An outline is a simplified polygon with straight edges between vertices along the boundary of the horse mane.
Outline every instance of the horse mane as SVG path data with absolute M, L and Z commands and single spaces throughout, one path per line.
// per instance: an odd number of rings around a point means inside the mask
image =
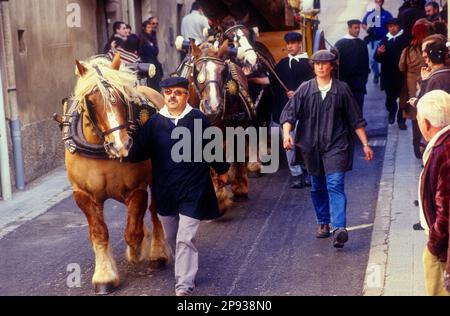
M 101 83 L 101 79 L 108 82 L 114 90 L 118 92 L 124 102 L 126 103 L 137 98 L 145 98 L 145 96 L 137 90 L 137 76 L 135 72 L 122 63 L 119 72 L 111 67 L 112 62 L 107 58 L 103 56 L 94 56 L 80 63 L 88 70 L 83 76 L 79 76 L 74 90 L 74 94 L 73 98 L 80 103 L 84 102 L 85 96 L 97 90 L 101 93 L 104 103 L 106 104 L 108 100 L 108 92 Z M 104 77 L 102 79 L 94 68 L 96 65 Z

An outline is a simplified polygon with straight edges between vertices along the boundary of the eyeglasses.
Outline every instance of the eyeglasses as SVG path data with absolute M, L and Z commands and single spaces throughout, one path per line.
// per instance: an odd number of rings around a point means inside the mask
M 149 23 L 152 25 L 159 25 L 159 23 L 151 22 L 153 23 Z
M 173 94 L 178 97 L 183 95 L 187 95 L 188 93 L 187 91 L 183 90 L 176 89 L 176 90 L 169 89 L 165 89 L 164 92 L 165 95 L 169 95 L 168 96 Z

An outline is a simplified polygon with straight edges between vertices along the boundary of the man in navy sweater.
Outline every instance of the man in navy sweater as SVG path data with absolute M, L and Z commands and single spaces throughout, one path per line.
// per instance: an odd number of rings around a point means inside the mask
M 219 176 L 219 183 L 226 184 L 228 180 L 227 173 L 230 164 L 223 162 L 208 163 L 203 160 L 194 159 L 196 143 L 202 139 L 194 139 L 194 122 L 197 127 L 201 122 L 202 132 L 210 125 L 205 115 L 198 110 L 193 108 L 187 103 L 189 96 L 187 79 L 179 77 L 171 77 L 161 82 L 164 94 L 165 104 L 158 114 L 152 116 L 139 132 L 130 151 L 128 161 L 137 162 L 148 159 L 152 160 L 153 176 L 151 191 L 155 198 L 158 215 L 163 225 L 166 239 L 174 254 L 175 262 L 176 296 L 183 296 L 190 295 L 195 287 L 194 283 L 198 268 L 198 251 L 195 245 L 195 236 L 201 220 L 207 220 L 219 217 L 219 211 L 218 204 L 210 174 L 210 166 L 214 169 Z M 191 137 L 191 158 L 178 162 L 173 155 L 173 147 L 180 141 L 172 138 L 173 132 L 177 127 L 184 130 L 189 129 Z

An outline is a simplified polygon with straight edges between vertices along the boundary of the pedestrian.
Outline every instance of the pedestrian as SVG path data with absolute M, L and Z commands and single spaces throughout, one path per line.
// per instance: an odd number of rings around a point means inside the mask
M 410 0 L 410 7 L 404 10 L 399 13 L 398 18 L 400 21 L 400 25 L 403 30 L 408 38 L 408 43 L 411 39 L 412 28 L 415 22 L 421 18 L 426 17 L 424 8 L 422 0 Z
M 346 83 L 332 78 L 332 71 L 336 64 L 336 56 L 326 50 L 319 50 L 312 56 L 312 60 L 316 77 L 302 84 L 286 105 L 280 117 L 280 122 L 283 128 L 283 145 L 285 149 L 298 148 L 301 152 L 312 181 L 311 196 L 315 209 L 318 224 L 316 238 L 326 238 L 330 236 L 330 221 L 333 232 L 333 247 L 342 248 L 348 239 L 346 216 L 347 201 L 344 189 L 345 173 L 352 169 L 354 149 L 354 136 L 355 131 L 363 146 L 366 160 L 372 160 L 373 156 L 365 130 L 366 122 L 363 117 L 350 89 Z M 298 120 L 295 138 L 290 133 Z
M 418 85 L 422 67 L 426 66 L 422 53 L 422 42 L 429 34 L 429 30 L 426 24 L 416 22 L 412 30 L 412 39 L 410 44 L 402 52 L 399 63 L 399 69 L 402 73 L 405 79 L 403 83 L 406 87 L 406 97 L 401 99 L 409 100 L 417 95 Z M 422 137 L 418 126 L 416 116 L 417 114 L 416 109 L 408 104 L 404 104 L 405 112 L 405 117 L 411 120 L 412 124 L 413 142 L 413 147 L 415 156 L 418 160 L 422 158 L 421 141 Z
M 199 254 L 195 242 L 195 237 L 201 221 L 219 217 L 219 211 L 218 204 L 210 174 L 210 166 L 214 169 L 219 176 L 219 181 L 222 185 L 228 182 L 227 172 L 229 168 L 229 164 L 225 162 L 216 162 L 210 163 L 194 161 L 195 149 L 201 139 L 193 139 L 194 133 L 194 124 L 200 123 L 202 127 L 201 136 L 209 124 L 205 115 L 197 109 L 193 109 L 187 102 L 189 98 L 188 80 L 181 77 L 171 77 L 161 82 L 165 101 L 164 107 L 156 114 L 150 118 L 136 136 L 128 158 L 131 163 L 151 159 L 152 165 L 152 181 L 151 192 L 156 203 L 157 212 L 163 226 L 166 240 L 171 249 L 175 259 L 176 296 L 186 296 L 192 294 L 195 286 L 195 280 L 198 269 Z M 184 130 L 188 129 L 192 138 L 192 147 L 190 151 L 189 161 L 175 162 L 171 152 L 178 140 L 172 138 L 173 131 L 178 127 Z
M 203 15 L 202 9 L 197 1 L 193 1 L 191 12 L 182 19 L 181 28 L 181 33 L 184 39 L 194 39 L 196 44 L 199 45 L 208 39 L 204 36 L 204 28 L 208 29 L 209 27 L 208 19 Z
M 424 38 L 422 45 L 422 52 L 426 65 L 427 66 L 421 68 L 421 83 L 419 92 L 417 98 L 411 98 L 408 102 L 413 105 L 416 106 L 421 97 L 432 90 L 443 90 L 450 94 L 450 67 L 446 64 L 448 56 L 448 50 L 445 37 L 439 34 L 434 34 Z
M 363 113 L 364 97 L 367 92 L 366 88 L 369 72 L 370 74 L 368 48 L 364 41 L 359 38 L 361 26 L 361 21 L 355 19 L 347 21 L 348 29 L 348 34 L 338 41 L 335 45 L 339 54 L 339 80 L 346 82 L 352 91 L 355 98 L 360 108 L 361 114 Z
M 127 39 L 127 35 L 128 33 L 127 28 L 125 23 L 121 21 L 118 21 L 113 24 L 113 34 L 105 46 L 103 50 L 103 54 L 107 54 L 111 48 L 122 47 Z
M 394 124 L 397 115 L 397 122 L 400 129 L 405 130 L 407 129 L 402 109 L 398 106 L 397 99 L 399 98 L 403 83 L 403 77 L 398 66 L 403 49 L 408 46 L 408 38 L 404 32 L 400 27 L 400 22 L 397 18 L 393 18 L 387 23 L 388 31 L 389 31 L 385 38 L 381 41 L 374 56 L 375 60 L 381 63 L 381 89 L 385 91 L 386 95 L 386 100 L 385 102 L 386 108 L 389 113 L 389 124 Z
M 425 14 L 427 19 L 431 22 L 440 21 L 440 11 L 439 4 L 434 1 L 432 1 L 425 4 Z
M 160 92 L 160 82 L 164 74 L 162 66 L 158 59 L 159 50 L 158 43 L 156 38 L 156 34 L 157 28 L 159 23 L 157 17 L 152 17 L 148 20 L 143 22 L 142 27 L 142 32 L 140 38 L 140 50 L 139 54 L 143 63 L 150 63 L 156 66 L 156 74 L 153 78 L 149 78 L 147 84 L 150 87 Z
M 269 78 L 273 90 L 272 115 L 272 127 L 280 127 L 280 116 L 287 102 L 294 97 L 295 92 L 302 83 L 314 78 L 314 73 L 309 61 L 307 52 L 303 52 L 302 35 L 297 32 L 290 32 L 284 35 L 288 56 L 280 60 L 274 69 L 277 76 L 271 74 Z M 310 186 L 310 178 L 305 168 L 301 165 L 294 165 L 293 162 L 295 154 L 295 150 L 287 150 L 286 154 L 291 176 L 291 188 L 302 188 L 306 186 Z M 295 128 L 292 132 L 295 133 Z
M 367 13 L 364 17 L 362 21 L 362 28 L 367 31 L 368 35 L 365 39 L 369 46 L 369 60 L 371 69 L 373 73 L 373 81 L 376 85 L 379 83 L 380 72 L 378 63 L 373 57 L 378 46 L 380 42 L 385 36 L 387 33 L 386 23 L 392 18 L 392 14 L 388 11 L 383 8 L 384 0 L 374 0 L 375 4 L 375 8 Z
M 450 296 L 450 245 L 449 241 L 450 229 L 449 221 L 450 209 L 450 192 L 449 188 L 450 180 L 450 96 L 447 92 L 440 90 L 435 90 L 423 95 L 418 104 L 418 120 L 420 129 L 425 138 L 429 142 L 425 150 L 423 157 L 424 168 L 420 176 L 419 189 L 420 213 L 421 223 L 428 235 L 428 239 L 423 255 L 423 261 L 427 296 Z
M 438 34 L 433 34 L 424 39 L 422 45 L 422 52 L 426 65 L 427 66 L 421 68 L 421 85 L 417 97 L 412 98 L 407 102 L 411 105 L 416 108 L 418 103 L 423 96 L 429 92 L 435 90 L 443 90 L 450 94 L 450 68 L 445 65 L 446 57 L 448 53 L 448 50 L 446 46 L 446 38 Z M 427 145 L 427 142 L 422 133 L 421 144 L 421 150 L 424 151 Z M 413 225 L 413 230 L 422 230 L 424 229 L 420 222 Z

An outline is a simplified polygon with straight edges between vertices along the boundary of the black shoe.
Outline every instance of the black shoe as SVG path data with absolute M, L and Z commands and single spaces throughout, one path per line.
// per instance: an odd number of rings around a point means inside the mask
M 341 229 L 336 229 L 333 234 L 333 246 L 336 248 L 343 248 L 345 243 L 348 241 L 348 233 L 346 229 L 344 228 L 339 228 Z
M 326 238 L 330 237 L 330 228 L 329 224 L 319 224 L 317 227 L 316 238 Z
M 305 186 L 303 175 L 301 175 L 299 176 L 291 177 L 291 188 L 298 189 L 304 188 Z
M 421 225 L 420 223 L 420 222 L 413 225 L 413 230 L 419 231 L 420 230 L 424 230 L 424 229 Z
M 398 123 L 398 126 L 400 130 L 407 130 L 407 125 L 404 123 Z
M 304 185 L 307 187 L 311 187 L 311 179 L 309 174 L 307 173 L 309 172 L 304 171 L 303 175 L 304 181 Z
M 395 122 L 396 113 L 394 111 L 393 113 L 389 113 L 389 124 L 394 124 Z

